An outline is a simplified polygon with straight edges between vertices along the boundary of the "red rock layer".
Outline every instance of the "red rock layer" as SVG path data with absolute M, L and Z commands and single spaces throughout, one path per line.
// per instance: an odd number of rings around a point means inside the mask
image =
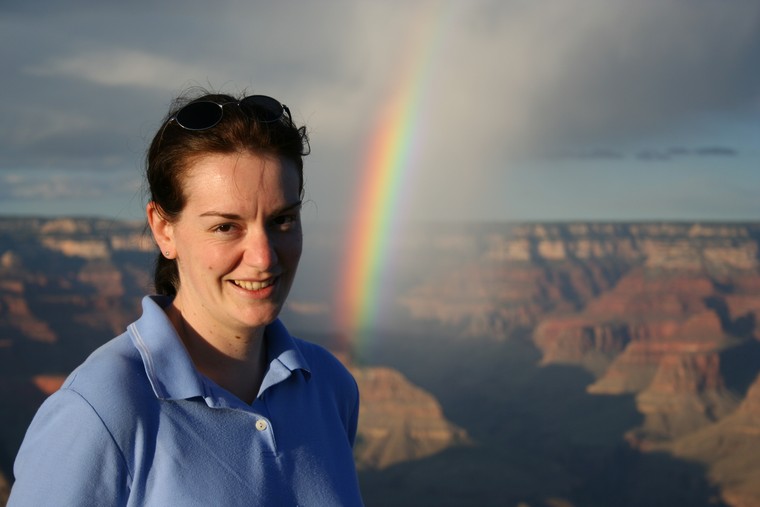
M 720 358 L 717 352 L 697 352 L 693 353 L 666 353 L 660 360 L 657 371 L 648 387 L 636 396 L 637 409 L 646 417 L 638 437 L 653 440 L 669 439 L 689 433 L 718 420 L 735 410 L 738 403 L 736 396 L 726 390 L 720 368 Z
M 12 280 L 0 280 L 0 329 L 8 329 L 1 334 L 4 336 L 15 335 L 36 341 L 48 343 L 56 342 L 57 338 L 46 322 L 34 315 L 29 307 L 25 293 L 24 281 Z M 9 337 L 4 339 L 10 341 Z
M 65 380 L 67 376 L 59 375 L 38 375 L 33 377 L 32 382 L 42 393 L 48 396 L 52 394 L 59 389 Z

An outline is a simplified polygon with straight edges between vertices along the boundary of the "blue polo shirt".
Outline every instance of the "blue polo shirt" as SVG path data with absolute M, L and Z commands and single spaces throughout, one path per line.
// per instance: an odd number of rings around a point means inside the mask
M 8 505 L 15 506 L 316 506 L 353 506 L 362 505 L 352 453 L 357 426 L 359 402 L 357 386 L 352 376 L 334 356 L 317 345 L 291 337 L 279 320 L 266 328 L 268 366 L 258 395 L 252 406 L 245 403 L 198 372 L 161 306 L 169 304 L 169 298 L 147 297 L 143 301 L 143 315 L 123 333 L 95 351 L 40 408 L 28 430 L 14 465 L 15 480 Z

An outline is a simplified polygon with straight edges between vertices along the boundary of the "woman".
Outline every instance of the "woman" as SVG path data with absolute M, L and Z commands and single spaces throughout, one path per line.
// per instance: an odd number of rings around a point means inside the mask
M 156 296 L 145 297 L 142 316 L 126 332 L 95 351 L 40 408 L 26 435 L 15 464 L 15 482 L 8 505 L 136 506 L 361 505 L 352 453 L 358 418 L 358 389 L 347 369 L 324 349 L 290 336 L 277 318 L 292 284 L 302 249 L 300 211 L 303 188 L 303 157 L 309 149 L 305 129 L 295 127 L 288 108 L 268 96 L 251 96 L 238 100 L 230 96 L 208 94 L 176 103 L 151 143 L 147 158 L 147 179 L 151 193 L 146 216 L 160 253 L 155 272 Z

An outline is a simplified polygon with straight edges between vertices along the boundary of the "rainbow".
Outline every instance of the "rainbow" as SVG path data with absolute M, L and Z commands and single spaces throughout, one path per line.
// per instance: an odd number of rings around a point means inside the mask
M 362 158 L 359 186 L 353 208 L 355 212 L 346 241 L 342 276 L 336 301 L 338 326 L 345 335 L 356 357 L 363 358 L 373 339 L 372 334 L 384 305 L 386 282 L 390 279 L 389 267 L 392 262 L 394 241 L 406 200 L 404 196 L 409 189 L 422 138 L 426 94 L 429 89 L 435 52 L 451 12 L 444 3 L 436 3 L 436 12 L 423 12 L 423 22 L 413 24 L 417 40 L 405 46 L 407 59 L 392 91 L 382 105 Z

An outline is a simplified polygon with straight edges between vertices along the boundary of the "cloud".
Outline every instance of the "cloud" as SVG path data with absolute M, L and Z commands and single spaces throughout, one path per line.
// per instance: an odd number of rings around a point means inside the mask
M 597 160 L 607 161 L 614 160 L 620 160 L 625 158 L 626 154 L 619 150 L 608 148 L 594 148 L 596 149 L 576 150 L 562 150 L 552 153 L 552 158 L 563 159 Z
M 154 88 L 169 90 L 175 89 L 177 82 L 188 81 L 195 77 L 204 75 L 203 67 L 185 64 L 162 56 L 141 51 L 123 49 L 89 51 L 61 58 L 57 57 L 22 69 L 25 73 L 39 77 L 64 77 L 72 79 L 89 81 L 98 85 Z
M 624 151 L 607 148 L 600 148 L 584 150 L 566 150 L 554 152 L 550 158 L 576 160 L 601 161 L 609 161 L 622 160 L 631 156 L 638 160 L 646 162 L 658 162 L 675 160 L 687 157 L 735 157 L 739 155 L 739 150 L 730 147 L 720 146 L 711 146 L 698 148 L 672 147 L 666 149 L 654 148 L 643 148 L 630 155 Z
M 416 158 L 405 174 L 405 187 L 420 214 L 458 216 L 468 212 L 474 199 L 498 200 L 505 175 L 533 156 L 560 153 L 614 164 L 618 158 L 634 158 L 642 146 L 730 146 L 730 140 L 671 136 L 674 130 L 686 131 L 699 121 L 750 117 L 760 106 L 760 2 L 591 0 L 537 1 L 502 0 L 386 2 L 219 1 L 212 6 L 201 1 L 116 4 L 79 0 L 64 4 L 43 0 L 39 2 L 6 2 L 0 8 L 0 57 L 4 63 L 3 91 L 12 99 L 0 103 L 0 170 L 56 167 L 122 170 L 136 168 L 173 95 L 190 85 L 199 84 L 232 91 L 245 89 L 277 95 L 311 128 L 313 152 L 308 159 L 307 188 L 325 216 L 346 216 L 347 201 L 334 196 L 352 196 L 382 109 L 397 94 L 414 90 L 416 99 L 406 127 L 417 127 L 409 139 Z M 689 149 L 688 156 L 740 156 L 742 145 L 722 151 Z M 650 154 L 673 159 L 688 154 L 655 148 Z
M 666 151 L 665 152 L 653 150 L 641 150 L 635 155 L 638 160 L 649 162 L 654 162 L 667 161 L 671 159 L 670 153 Z
M 737 150 L 732 148 L 717 146 L 712 146 L 710 147 L 704 147 L 696 149 L 695 152 L 697 155 L 704 156 L 713 156 L 730 157 L 734 157 L 738 155 Z
M 736 157 L 739 153 L 737 149 L 728 147 L 718 146 L 711 146 L 709 147 L 701 147 L 692 149 L 681 147 L 670 148 L 665 150 L 647 149 L 639 151 L 636 155 L 636 159 L 644 161 L 666 161 L 678 159 L 685 157 Z
M 688 130 L 698 118 L 705 122 L 734 115 L 747 117 L 760 103 L 760 3 L 662 0 L 649 2 L 586 0 L 561 2 L 464 2 L 425 4 L 400 20 L 390 5 L 384 13 L 374 12 L 372 23 L 359 18 L 360 32 L 384 41 L 382 59 L 375 54 L 376 46 L 356 44 L 355 51 L 366 51 L 365 85 L 350 112 L 371 122 L 381 104 L 403 89 L 403 81 L 417 72 L 414 84 L 423 88 L 418 105 L 420 124 L 414 147 L 418 159 L 408 172 L 409 193 L 416 196 L 415 213 L 466 215 L 474 199 L 499 199 L 499 183 L 510 179 L 503 174 L 523 165 L 523 160 L 567 150 L 586 153 L 601 145 L 612 152 L 636 152 L 632 146 L 651 144 L 653 138 L 665 143 L 684 142 L 677 137 L 667 138 L 675 129 Z M 417 37 L 435 23 L 435 46 L 410 71 L 404 64 L 417 48 Z M 376 19 L 393 19 L 393 38 L 379 36 Z M 448 5 L 452 12 L 440 14 L 439 5 Z
M 492 118 L 486 125 L 497 129 L 505 144 L 514 150 L 529 147 L 542 149 L 548 145 L 616 141 L 667 129 L 700 115 L 760 105 L 760 69 L 752 63 L 760 60 L 760 4 L 747 2 L 732 3 L 664 1 L 658 2 L 593 1 L 504 3 L 501 8 L 477 9 L 468 12 L 453 49 L 457 64 L 448 75 L 451 85 L 443 83 L 442 95 L 455 96 L 453 87 L 459 88 L 459 96 L 484 99 L 482 113 Z
M 79 200 L 104 197 L 116 193 L 134 193 L 139 191 L 140 187 L 139 179 L 131 175 L 122 174 L 118 175 L 109 174 L 95 175 L 89 172 L 77 172 L 69 173 L 57 171 L 35 171 L 23 173 L 0 173 L 0 198 L 7 200 L 26 200 L 30 201 L 47 200 Z

